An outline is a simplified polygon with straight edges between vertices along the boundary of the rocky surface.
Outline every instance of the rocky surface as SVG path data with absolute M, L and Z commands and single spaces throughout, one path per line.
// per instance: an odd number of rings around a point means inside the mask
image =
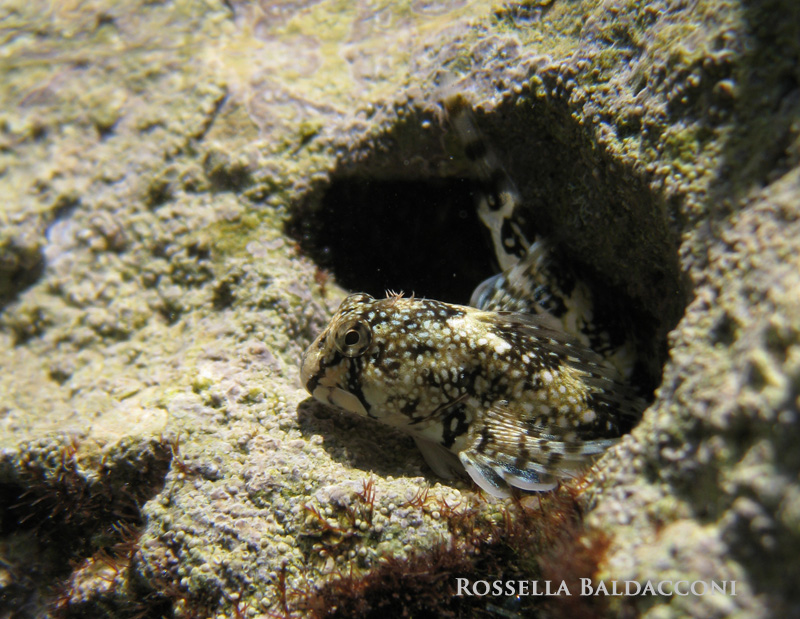
M 27 0 L 0 7 L 0 194 L 0 448 L 0 604 L 9 616 L 298 616 L 347 607 L 346 596 L 398 588 L 380 570 L 443 572 L 440 600 L 419 598 L 415 611 L 517 615 L 528 609 L 502 599 L 451 603 L 447 581 L 454 573 L 499 574 L 497 546 L 520 548 L 522 522 L 541 554 L 508 556 L 508 574 L 606 580 L 737 580 L 737 596 L 613 598 L 579 612 L 701 617 L 790 615 L 798 611 L 800 508 L 797 453 L 800 398 L 800 130 L 799 9 L 791 2 L 612 2 L 452 3 L 232 2 L 50 3 Z M 482 502 L 466 484 L 436 480 L 407 438 L 311 403 L 298 383 L 298 360 L 344 294 L 338 284 L 377 294 L 390 287 L 459 302 L 490 268 L 489 248 L 481 251 L 460 160 L 435 103 L 445 75 L 478 106 L 480 124 L 505 160 L 544 230 L 633 321 L 658 388 L 641 424 L 592 471 L 571 505 L 554 498 L 557 516 L 531 522 L 532 506 Z M 581 557 L 571 563 L 553 550 L 555 539 Z M 578 612 L 557 602 L 550 613 Z

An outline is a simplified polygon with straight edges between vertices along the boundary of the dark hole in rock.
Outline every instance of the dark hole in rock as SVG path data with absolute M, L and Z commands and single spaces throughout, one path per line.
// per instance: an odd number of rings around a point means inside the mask
M 26 250 L 21 260 L 16 255 L 0 256 L 0 310 L 15 300 L 23 292 L 38 281 L 44 272 L 45 262 L 40 251 L 30 252 Z M 8 258 L 4 263 L 4 258 Z
M 529 239 L 537 232 L 549 240 L 557 252 L 594 291 L 598 316 L 634 333 L 641 363 L 634 380 L 644 393 L 651 394 L 661 379 L 661 369 L 667 354 L 666 337 L 684 313 L 689 287 L 680 271 L 677 253 L 678 228 L 665 201 L 634 168 L 600 147 L 561 99 L 504 104 L 489 113 L 477 114 L 478 124 L 520 190 L 529 227 Z M 386 288 L 451 302 L 467 303 L 474 287 L 493 273 L 494 258 L 488 234 L 477 217 L 469 166 L 451 132 L 431 129 L 434 112 L 412 109 L 387 133 L 368 144 L 354 144 L 352 159 L 344 161 L 328 186 L 298 206 L 289 225 L 290 232 L 321 267 L 331 270 L 341 286 L 381 296 Z
M 320 207 L 312 217 L 295 223 L 303 245 L 319 265 L 331 270 L 344 288 L 382 297 L 388 289 L 449 302 L 466 304 L 477 283 L 493 274 L 492 257 L 485 233 L 475 211 L 470 183 L 462 179 L 378 180 L 343 178 L 333 182 L 321 199 Z

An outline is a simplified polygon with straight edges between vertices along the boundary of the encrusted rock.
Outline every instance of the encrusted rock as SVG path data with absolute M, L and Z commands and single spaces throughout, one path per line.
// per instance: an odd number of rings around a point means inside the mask
M 736 597 L 637 597 L 582 601 L 595 613 L 710 617 L 792 615 L 799 607 L 800 506 L 797 417 L 800 406 L 800 142 L 798 138 L 798 10 L 794 4 L 631 2 L 431 3 L 240 2 L 59 5 L 35 1 L 9 3 L 14 36 L 3 39 L 0 126 L 0 396 L 1 595 L 19 616 L 172 613 L 176 616 L 311 613 L 325 604 L 358 614 L 356 597 L 379 591 L 414 612 L 467 612 L 488 601 L 504 613 L 528 612 L 538 601 L 454 599 L 450 572 L 482 566 L 517 577 L 610 580 L 737 580 Z M 446 485 L 428 470 L 408 438 L 311 403 L 298 383 L 298 358 L 345 294 L 339 283 L 381 295 L 385 286 L 456 301 L 485 275 L 489 253 L 467 220 L 472 206 L 462 177 L 468 172 L 442 122 L 436 93 L 448 78 L 477 106 L 479 121 L 548 234 L 570 259 L 626 304 L 661 379 L 643 422 L 599 463 L 579 487 L 518 505 L 480 502 L 466 484 Z M 396 225 L 381 227 L 386 205 L 400 213 Z M 509 557 L 498 552 L 529 543 L 529 550 Z

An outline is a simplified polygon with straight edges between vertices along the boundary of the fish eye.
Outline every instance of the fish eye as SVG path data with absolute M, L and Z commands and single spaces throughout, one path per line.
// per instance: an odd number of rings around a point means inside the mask
M 368 324 L 362 321 L 348 321 L 339 327 L 335 334 L 334 343 L 339 352 L 347 357 L 354 357 L 362 355 L 366 350 L 370 343 L 371 339 L 371 331 Z

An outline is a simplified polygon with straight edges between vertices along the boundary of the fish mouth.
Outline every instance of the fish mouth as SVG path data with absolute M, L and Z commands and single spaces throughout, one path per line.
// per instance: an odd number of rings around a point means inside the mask
M 319 348 L 315 341 L 305 352 L 302 359 L 300 375 L 301 384 L 315 399 L 326 404 L 367 417 L 368 413 L 364 405 L 357 396 L 339 387 L 334 377 L 328 374 L 332 369 L 322 369 L 319 356 L 314 353 Z
M 362 416 L 367 417 L 368 413 L 363 404 L 357 396 L 341 388 L 334 385 L 324 385 L 325 381 L 321 381 L 311 394 L 315 399 L 322 402 L 333 406 Z
M 303 355 L 301 363 L 300 379 L 301 383 L 306 390 L 313 395 L 314 389 L 313 381 L 314 383 L 319 373 L 319 366 L 318 359 L 312 353 L 313 343 L 312 346 L 307 349 Z

